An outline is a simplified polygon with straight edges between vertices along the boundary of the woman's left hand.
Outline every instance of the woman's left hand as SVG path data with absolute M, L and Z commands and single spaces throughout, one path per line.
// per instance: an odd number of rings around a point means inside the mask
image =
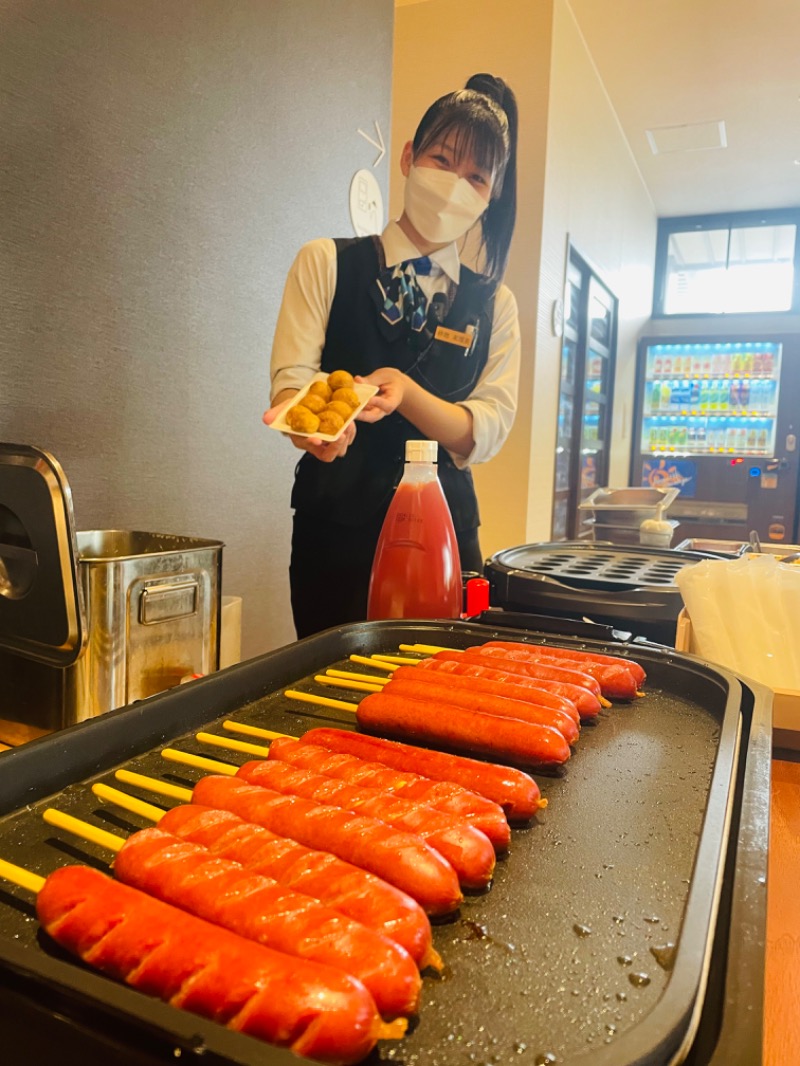
M 361 421 L 372 423 L 376 422 L 395 411 L 403 401 L 407 389 L 411 383 L 407 376 L 395 368 L 387 367 L 375 371 L 364 377 L 356 376 L 356 382 L 379 387 L 379 392 L 371 399 L 357 417 Z

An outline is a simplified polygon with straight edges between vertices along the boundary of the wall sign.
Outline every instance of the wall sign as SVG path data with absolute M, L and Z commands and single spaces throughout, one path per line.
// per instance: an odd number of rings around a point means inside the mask
M 381 233 L 384 227 L 383 199 L 380 187 L 373 173 L 365 168 L 355 172 L 350 185 L 349 196 L 350 217 L 355 234 L 360 237 Z

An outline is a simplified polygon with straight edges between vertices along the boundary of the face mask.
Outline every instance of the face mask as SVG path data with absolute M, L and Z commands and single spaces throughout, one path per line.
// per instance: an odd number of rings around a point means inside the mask
M 435 243 L 448 243 L 456 240 L 467 232 L 488 207 L 488 203 L 465 178 L 459 178 L 454 172 L 427 167 L 417 167 L 412 165 L 405 184 L 404 201 L 405 212 L 417 232 L 428 241 Z

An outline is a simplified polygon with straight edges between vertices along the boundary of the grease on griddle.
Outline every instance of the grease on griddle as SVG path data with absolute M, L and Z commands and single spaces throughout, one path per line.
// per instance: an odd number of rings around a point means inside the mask
M 507 953 L 512 954 L 516 951 L 516 945 L 496 939 L 490 934 L 486 926 L 476 921 L 461 918 L 458 923 L 467 931 L 460 939 L 464 941 L 472 941 L 477 940 L 486 942 L 504 949 Z

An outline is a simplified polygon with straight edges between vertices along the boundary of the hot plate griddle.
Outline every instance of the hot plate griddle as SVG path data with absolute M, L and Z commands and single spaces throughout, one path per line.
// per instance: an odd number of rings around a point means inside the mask
M 563 776 L 536 776 L 549 807 L 527 828 L 513 830 L 510 855 L 500 861 L 491 891 L 467 897 L 456 919 L 435 926 L 434 943 L 447 965 L 441 977 L 425 976 L 420 1019 L 403 1041 L 385 1043 L 372 1057 L 411 1066 L 457 1066 L 500 1062 L 659 1066 L 682 1058 L 699 1016 L 709 969 L 740 758 L 742 689 L 735 677 L 676 654 L 636 647 L 634 656 L 648 669 L 647 698 L 604 712 L 596 726 L 587 726 Z M 157 754 L 163 743 L 239 765 L 248 758 L 198 744 L 193 734 L 202 726 L 221 733 L 225 716 L 297 735 L 316 724 L 354 725 L 348 712 L 299 706 L 278 691 L 287 685 L 323 692 L 312 676 L 326 666 L 350 667 L 348 653 L 395 652 L 399 643 L 421 642 L 463 646 L 493 638 L 486 627 L 370 623 L 331 631 L 152 700 L 134 711 L 127 737 L 124 713 L 105 723 L 97 744 L 112 742 L 96 774 L 82 772 L 93 757 L 93 723 L 66 732 L 59 750 L 75 776 L 56 798 L 40 798 L 0 819 L 0 854 L 43 874 L 70 860 L 106 867 L 109 853 L 55 831 L 41 821 L 41 810 L 51 804 L 102 827 L 127 833 L 148 823 L 98 801 L 87 787 L 87 780 L 113 780 L 115 764 L 191 786 L 201 772 L 165 761 Z M 165 1051 L 201 1040 L 204 1049 L 228 1062 L 266 1065 L 283 1060 L 285 1054 L 171 1009 L 101 978 L 80 974 L 112 994 L 113 1005 L 147 1024 L 149 1036 L 165 1028 Z M 12 965 L 24 954 L 32 967 L 54 964 L 68 986 L 80 970 L 39 935 L 26 892 L 0 888 L 0 964 Z M 28 746 L 47 756 L 57 737 Z M 167 807 L 169 801 L 138 792 L 140 797 Z M 26 771 L 35 792 L 35 765 Z

